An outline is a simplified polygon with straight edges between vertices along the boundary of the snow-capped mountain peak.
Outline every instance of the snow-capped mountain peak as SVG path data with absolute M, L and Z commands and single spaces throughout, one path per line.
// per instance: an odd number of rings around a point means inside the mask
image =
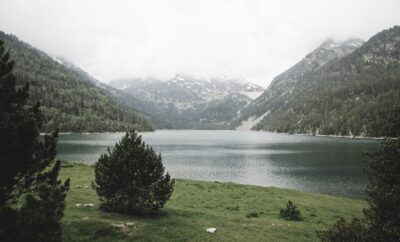
M 179 119 L 189 120 L 197 125 L 204 125 L 209 122 L 223 122 L 218 125 L 227 125 L 228 116 L 234 118 L 232 115 L 237 115 L 240 109 L 247 105 L 252 100 L 259 96 L 265 90 L 261 87 L 242 78 L 230 78 L 226 76 L 210 78 L 196 78 L 190 75 L 177 73 L 173 78 L 165 80 L 156 80 L 158 79 L 147 80 L 135 78 L 117 80 L 110 82 L 111 86 L 120 89 L 136 98 L 152 104 L 156 106 L 161 110 L 169 115 L 173 114 Z

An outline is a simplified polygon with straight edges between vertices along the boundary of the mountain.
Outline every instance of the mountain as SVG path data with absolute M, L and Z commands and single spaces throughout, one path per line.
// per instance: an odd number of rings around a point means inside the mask
M 6 34 L 0 31 L 0 40 L 4 41 L 6 49 L 10 53 L 11 59 L 15 61 L 14 74 L 16 77 L 18 86 L 28 82 L 30 83 L 30 103 L 41 102 L 41 110 L 44 116 L 43 132 L 49 132 L 54 130 L 58 127 L 61 132 L 94 132 L 117 131 L 125 131 L 129 129 L 146 130 L 153 130 L 150 122 L 146 120 L 145 116 L 134 110 L 132 107 L 124 106 L 116 101 L 110 94 L 111 87 L 102 84 L 85 72 L 62 59 L 51 57 L 45 53 L 21 41 L 15 36 Z
M 360 40 L 350 40 L 343 43 L 336 43 L 330 40 L 323 44 L 290 69 L 275 78 L 264 93 L 241 112 L 241 116 L 234 124 L 239 128 L 250 127 L 256 130 L 264 130 L 280 132 L 338 135 L 363 136 L 374 136 L 371 125 L 374 121 L 378 120 L 382 113 L 388 112 L 394 105 L 399 105 L 400 81 L 400 27 L 396 26 L 390 29 L 380 32 L 364 43 Z
M 301 78 L 323 66 L 327 63 L 335 59 L 340 58 L 350 53 L 362 45 L 364 41 L 357 39 L 351 39 L 344 42 L 336 42 L 331 39 L 329 39 L 324 42 L 316 49 L 307 55 L 300 61 L 292 67 L 286 71 L 274 78 L 267 90 L 244 109 L 241 112 L 240 118 L 234 122 L 238 129 L 251 129 L 267 115 L 273 107 L 281 105 L 287 100 L 297 86 Z
M 150 119 L 151 120 L 150 124 L 159 127 L 171 128 L 169 124 L 164 121 L 162 116 L 160 116 L 160 110 L 155 106 L 150 103 L 136 98 L 128 94 L 123 91 L 103 83 L 94 78 L 89 74 L 77 66 L 61 57 L 56 57 L 58 58 L 54 58 L 57 62 L 61 63 L 71 69 L 72 69 L 81 76 L 81 78 L 90 82 L 101 89 L 106 94 L 115 102 L 123 108 L 133 110 L 143 118 L 144 117 L 149 124 Z
M 165 122 L 164 125 L 168 125 L 168 128 L 178 128 L 225 129 L 231 127 L 231 121 L 237 118 L 239 110 L 248 105 L 254 98 L 262 93 L 264 89 L 257 85 L 242 79 L 237 79 L 224 77 L 207 79 L 199 79 L 187 75 L 178 74 L 170 80 L 144 79 L 123 79 L 110 82 L 110 85 L 121 90 L 135 98 L 145 102 L 158 112 L 157 116 L 162 118 Z

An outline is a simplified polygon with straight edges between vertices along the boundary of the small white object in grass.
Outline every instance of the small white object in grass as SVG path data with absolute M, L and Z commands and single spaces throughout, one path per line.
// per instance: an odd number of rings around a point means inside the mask
M 76 207 L 79 207 L 83 205 L 79 203 L 78 203 L 77 202 Z
M 127 222 L 126 225 L 129 226 L 135 226 L 135 223 L 131 222 Z
M 87 204 L 89 207 L 93 207 L 95 205 L 93 203 L 89 203 Z
M 205 230 L 209 233 L 214 233 L 216 230 L 216 228 L 209 228 Z
M 90 218 L 88 217 L 85 217 L 81 219 L 86 220 Z
M 90 187 L 86 185 L 84 187 L 87 189 Z
M 123 224 L 116 224 L 112 223 L 112 227 L 113 226 L 117 228 L 122 228 L 120 229 L 125 228 L 125 225 Z

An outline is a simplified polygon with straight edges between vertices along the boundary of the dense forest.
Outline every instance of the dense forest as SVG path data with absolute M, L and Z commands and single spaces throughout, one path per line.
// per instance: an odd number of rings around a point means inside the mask
M 378 33 L 360 47 L 342 57 L 335 58 L 313 71 L 306 72 L 297 77 L 294 85 L 284 93 L 263 104 L 267 109 L 250 110 L 256 117 L 268 112 L 262 120 L 252 128 L 259 130 L 264 130 L 280 132 L 339 135 L 370 136 L 375 136 L 370 124 L 380 119 L 382 115 L 391 111 L 394 106 L 400 104 L 400 27 L 396 26 L 390 29 Z M 265 92 L 271 92 L 272 86 Z
M 44 124 L 41 132 L 49 132 L 58 128 L 62 132 L 89 132 L 126 131 L 130 129 L 143 130 L 152 130 L 151 124 L 140 114 L 131 108 L 123 106 L 117 102 L 103 89 L 97 85 L 85 75 L 73 68 L 71 68 L 59 61 L 55 60 L 43 52 L 17 39 L 17 37 L 0 32 L 0 40 L 4 41 L 6 49 L 10 54 L 15 63 L 14 74 L 16 76 L 18 85 L 22 85 L 28 81 L 30 84 L 30 92 L 29 100 L 31 104 L 41 102 L 41 110 L 44 116 Z

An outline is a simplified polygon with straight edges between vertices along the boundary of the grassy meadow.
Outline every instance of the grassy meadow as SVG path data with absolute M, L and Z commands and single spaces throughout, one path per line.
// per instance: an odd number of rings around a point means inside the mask
M 102 241 L 106 242 L 121 241 L 317 241 L 315 230 L 328 228 L 341 216 L 348 219 L 354 216 L 360 217 L 363 209 L 367 205 L 366 201 L 297 191 L 293 190 L 215 182 L 183 180 L 177 180 L 173 194 L 160 215 L 152 217 L 129 216 L 103 212 L 98 209 L 99 201 L 95 192 L 91 187 L 91 183 L 94 179 L 94 168 L 85 165 L 69 163 L 64 163 L 60 174 L 62 179 L 71 178 L 71 187 L 66 200 L 67 204 L 62 224 L 63 228 L 63 241 Z M 303 221 L 286 221 L 279 217 L 280 208 L 284 207 L 290 198 L 299 208 L 303 217 Z M 216 227 L 216 232 L 212 234 L 205 231 L 211 227 Z M 90 203 L 94 206 L 83 206 Z

